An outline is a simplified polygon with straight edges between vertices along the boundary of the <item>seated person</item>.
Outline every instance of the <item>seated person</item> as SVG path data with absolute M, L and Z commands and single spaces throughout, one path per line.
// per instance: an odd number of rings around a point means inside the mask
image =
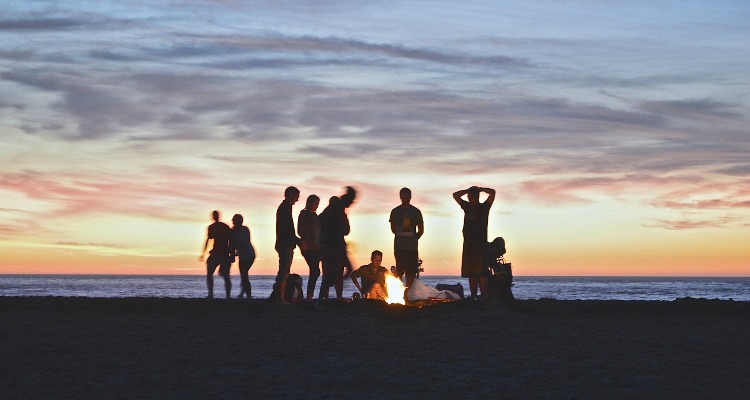
M 385 281 L 385 276 L 388 272 L 386 268 L 381 265 L 383 256 L 382 252 L 376 250 L 371 253 L 371 263 L 363 266 L 351 273 L 350 277 L 364 298 L 370 299 L 385 300 L 387 296 Z M 358 282 L 357 278 L 361 278 L 362 284 Z

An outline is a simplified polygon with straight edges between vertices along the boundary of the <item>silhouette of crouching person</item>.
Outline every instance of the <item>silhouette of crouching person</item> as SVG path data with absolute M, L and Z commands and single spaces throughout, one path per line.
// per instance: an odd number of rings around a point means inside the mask
M 374 250 L 371 254 L 371 263 L 363 266 L 352 272 L 350 276 L 352 281 L 365 299 L 385 300 L 387 297 L 387 292 L 385 280 L 385 275 L 389 272 L 386 268 L 382 266 L 383 253 L 378 250 Z M 357 278 L 361 278 L 362 284 L 358 282 Z

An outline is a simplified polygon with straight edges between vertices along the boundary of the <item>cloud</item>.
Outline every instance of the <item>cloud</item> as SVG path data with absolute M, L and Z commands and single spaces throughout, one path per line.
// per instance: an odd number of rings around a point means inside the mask
M 736 111 L 734 105 L 706 98 L 704 99 L 694 99 L 659 101 L 650 101 L 642 102 L 638 107 L 642 110 L 651 113 L 674 118 L 697 119 L 717 119 L 722 120 L 728 118 L 738 118 L 741 114 Z
M 727 228 L 735 225 L 739 220 L 739 218 L 731 216 L 726 216 L 722 217 L 710 218 L 702 219 L 698 218 L 688 219 L 666 220 L 659 220 L 654 223 L 646 224 L 643 226 L 650 227 L 656 227 L 671 230 L 687 230 L 709 228 Z
M 88 23 L 82 20 L 69 18 L 32 18 L 30 19 L 6 19 L 0 20 L 0 31 L 56 31 L 84 26 Z

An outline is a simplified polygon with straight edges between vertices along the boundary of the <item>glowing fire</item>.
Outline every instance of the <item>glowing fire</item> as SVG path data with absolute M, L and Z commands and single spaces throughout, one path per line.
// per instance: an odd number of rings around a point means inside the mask
M 387 297 L 385 300 L 388 304 L 405 304 L 404 296 L 405 288 L 401 280 L 394 276 L 390 274 L 385 274 L 385 278 Z

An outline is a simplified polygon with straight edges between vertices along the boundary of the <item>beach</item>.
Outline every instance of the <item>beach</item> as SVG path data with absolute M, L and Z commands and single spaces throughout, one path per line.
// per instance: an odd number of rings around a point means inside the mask
M 747 374 L 750 369 L 750 302 L 692 299 L 669 301 L 562 301 L 549 299 L 516 301 L 512 306 L 467 301 L 451 303 L 424 302 L 408 306 L 390 305 L 373 301 L 328 301 L 321 310 L 310 304 L 278 306 L 263 300 L 221 300 L 156 298 L 0 297 L 0 385 L 2 398 L 206 398 L 367 398 L 441 399 L 458 398 L 651 398 L 655 399 L 744 398 L 750 390 Z

